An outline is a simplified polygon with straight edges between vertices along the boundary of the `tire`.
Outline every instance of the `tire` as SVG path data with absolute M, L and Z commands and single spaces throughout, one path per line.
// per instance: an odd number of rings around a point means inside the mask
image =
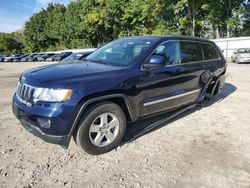
M 75 141 L 79 148 L 83 149 L 86 152 L 92 155 L 97 155 L 105 153 L 110 151 L 117 147 L 120 143 L 125 134 L 126 130 L 126 117 L 121 107 L 114 103 L 107 101 L 102 102 L 98 103 L 92 105 L 87 109 L 85 114 L 81 120 L 78 127 L 75 131 L 73 136 Z M 112 138 L 111 140 L 107 137 Z M 105 119 L 106 115 L 108 117 Z M 111 134 L 113 135 L 113 139 L 111 135 Z M 112 126 L 117 125 L 114 127 Z

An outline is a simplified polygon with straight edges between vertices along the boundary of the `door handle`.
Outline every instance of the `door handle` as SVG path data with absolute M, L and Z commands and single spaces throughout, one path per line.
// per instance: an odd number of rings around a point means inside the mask
M 213 65 L 207 64 L 207 68 L 211 68 L 212 66 Z
M 208 64 L 210 65 L 207 65 L 207 68 L 212 68 L 212 65 Z
M 205 64 L 204 63 L 203 68 L 210 68 L 213 67 L 209 64 Z

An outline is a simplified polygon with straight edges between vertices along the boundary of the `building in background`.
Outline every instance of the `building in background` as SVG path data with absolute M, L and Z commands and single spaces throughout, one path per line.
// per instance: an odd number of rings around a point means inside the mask
M 250 48 L 250 37 L 236 37 L 238 38 L 233 38 L 217 39 L 213 40 L 223 51 L 224 57 L 226 58 L 230 58 L 235 50 L 239 48 Z

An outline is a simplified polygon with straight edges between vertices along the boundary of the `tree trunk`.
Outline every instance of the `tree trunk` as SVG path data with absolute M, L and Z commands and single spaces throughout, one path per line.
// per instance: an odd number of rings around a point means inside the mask
M 189 3 L 189 14 L 192 19 L 191 33 L 194 38 L 195 35 L 195 20 L 196 22 L 195 17 L 195 6 L 194 8 L 195 4 L 194 6 L 195 1 L 194 3 L 195 0 L 191 0 L 191 2 L 189 1 L 188 5 Z
M 226 1 L 226 8 L 225 6 L 226 10 L 226 17 L 227 15 L 226 21 L 227 19 L 226 26 L 226 30 L 227 38 L 230 38 L 230 27 L 228 21 L 229 19 L 232 15 L 232 5 L 230 0 L 228 1 Z
M 220 37 L 219 31 L 219 27 L 217 25 L 216 28 L 216 39 L 219 39 Z
M 195 28 L 196 24 L 195 15 L 195 7 L 194 2 L 195 4 L 194 0 L 192 0 L 192 12 L 191 10 L 192 14 L 192 35 L 194 38 L 195 34 Z
M 127 30 L 127 36 L 130 36 L 130 32 L 128 27 Z
M 195 34 L 195 25 L 196 25 L 194 16 L 193 15 L 192 26 L 192 35 L 194 38 Z
M 227 29 L 226 27 L 227 31 L 227 38 L 230 38 L 230 28 L 228 22 L 227 24 Z

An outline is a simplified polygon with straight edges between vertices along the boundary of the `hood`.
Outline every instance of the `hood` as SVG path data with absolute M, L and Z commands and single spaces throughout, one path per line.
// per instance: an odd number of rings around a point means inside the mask
M 25 81 L 25 83 L 35 86 L 42 86 L 47 85 L 50 83 L 58 84 L 73 83 L 79 82 L 79 81 L 88 79 L 93 80 L 93 76 L 96 79 L 102 79 L 106 75 L 110 75 L 109 73 L 113 71 L 118 71 L 125 68 L 121 67 L 117 67 L 109 65 L 102 64 L 90 62 L 81 62 L 79 63 L 69 63 L 61 64 L 59 63 L 51 65 L 44 66 L 32 69 L 27 71 L 22 74 L 23 78 Z

